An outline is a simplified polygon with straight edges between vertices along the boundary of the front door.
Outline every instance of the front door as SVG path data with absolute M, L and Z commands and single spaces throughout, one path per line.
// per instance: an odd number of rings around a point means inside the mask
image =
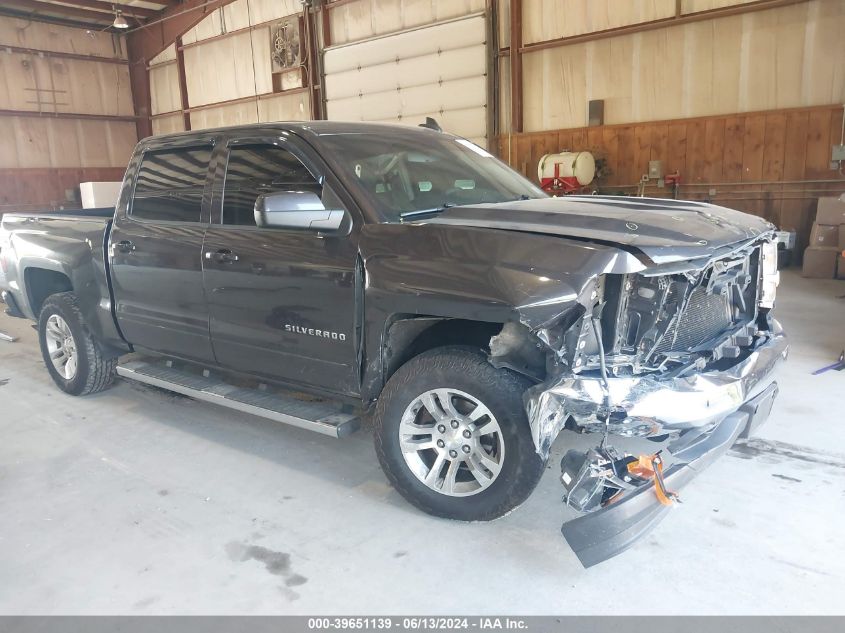
M 214 211 L 217 221 L 208 229 L 203 249 L 204 283 L 209 309 L 212 344 L 218 363 L 226 367 L 294 384 L 313 385 L 338 393 L 355 394 L 358 390 L 355 363 L 354 317 L 355 311 L 354 271 L 357 249 L 353 237 L 322 237 L 312 232 L 257 227 L 253 210 L 258 195 L 284 191 L 314 191 L 323 197 L 334 196 L 303 152 L 286 140 L 268 142 L 241 140 L 229 146 L 223 188 L 215 187 Z M 333 209 L 339 204 L 332 200 Z
M 202 282 L 202 247 L 209 214 L 206 191 L 212 144 L 145 151 L 142 156 L 131 201 L 126 209 L 119 210 L 110 237 L 110 263 L 117 321 L 125 338 L 133 345 L 171 355 L 202 361 L 213 361 L 209 332 L 207 309 Z

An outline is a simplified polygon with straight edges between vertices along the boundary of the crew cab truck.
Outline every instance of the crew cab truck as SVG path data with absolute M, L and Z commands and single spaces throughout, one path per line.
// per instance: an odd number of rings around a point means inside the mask
M 522 504 L 540 480 L 553 441 L 563 429 L 596 435 L 595 449 L 566 452 L 560 468 L 565 500 L 580 515 L 563 525 L 563 533 L 584 564 L 592 565 L 630 546 L 663 516 L 678 487 L 765 419 L 778 390 L 772 374 L 789 347 L 771 311 L 778 279 L 773 226 L 762 219 L 710 204 L 664 199 L 595 196 L 552 198 L 470 141 L 431 129 L 359 123 L 312 122 L 263 124 L 160 136 L 141 141 L 132 155 L 115 208 L 68 214 L 5 214 L 0 235 L 3 294 L 9 314 L 36 320 L 44 364 L 59 389 L 80 396 L 107 388 L 116 374 L 224 406 L 341 437 L 356 429 L 364 416 L 373 419 L 376 454 L 391 483 L 410 503 L 433 515 L 468 521 L 497 519 Z M 618 438 L 652 439 L 654 452 L 634 455 L 619 446 Z

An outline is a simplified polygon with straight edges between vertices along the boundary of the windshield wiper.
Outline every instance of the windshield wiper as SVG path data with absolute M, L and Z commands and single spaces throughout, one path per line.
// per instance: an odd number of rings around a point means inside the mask
M 400 213 L 399 216 L 400 220 L 413 217 L 424 215 L 434 214 L 442 212 L 452 207 L 456 206 L 455 203 L 449 203 L 447 202 L 440 206 L 428 209 L 409 211 Z

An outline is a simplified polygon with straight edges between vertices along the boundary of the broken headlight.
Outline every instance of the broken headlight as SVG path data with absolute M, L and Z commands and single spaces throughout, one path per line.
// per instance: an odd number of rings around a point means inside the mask
M 759 298 L 759 307 L 764 308 L 773 308 L 777 289 L 780 279 L 777 262 L 778 256 L 777 241 L 768 241 L 763 243 L 761 251 L 761 288 Z

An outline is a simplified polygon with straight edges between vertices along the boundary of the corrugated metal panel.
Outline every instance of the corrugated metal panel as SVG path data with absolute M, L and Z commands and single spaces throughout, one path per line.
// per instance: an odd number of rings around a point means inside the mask
M 394 122 L 418 125 L 428 116 L 434 117 L 446 131 L 470 138 L 482 146 L 487 146 L 487 84 L 486 17 L 481 14 L 327 49 L 324 60 L 328 119 Z

